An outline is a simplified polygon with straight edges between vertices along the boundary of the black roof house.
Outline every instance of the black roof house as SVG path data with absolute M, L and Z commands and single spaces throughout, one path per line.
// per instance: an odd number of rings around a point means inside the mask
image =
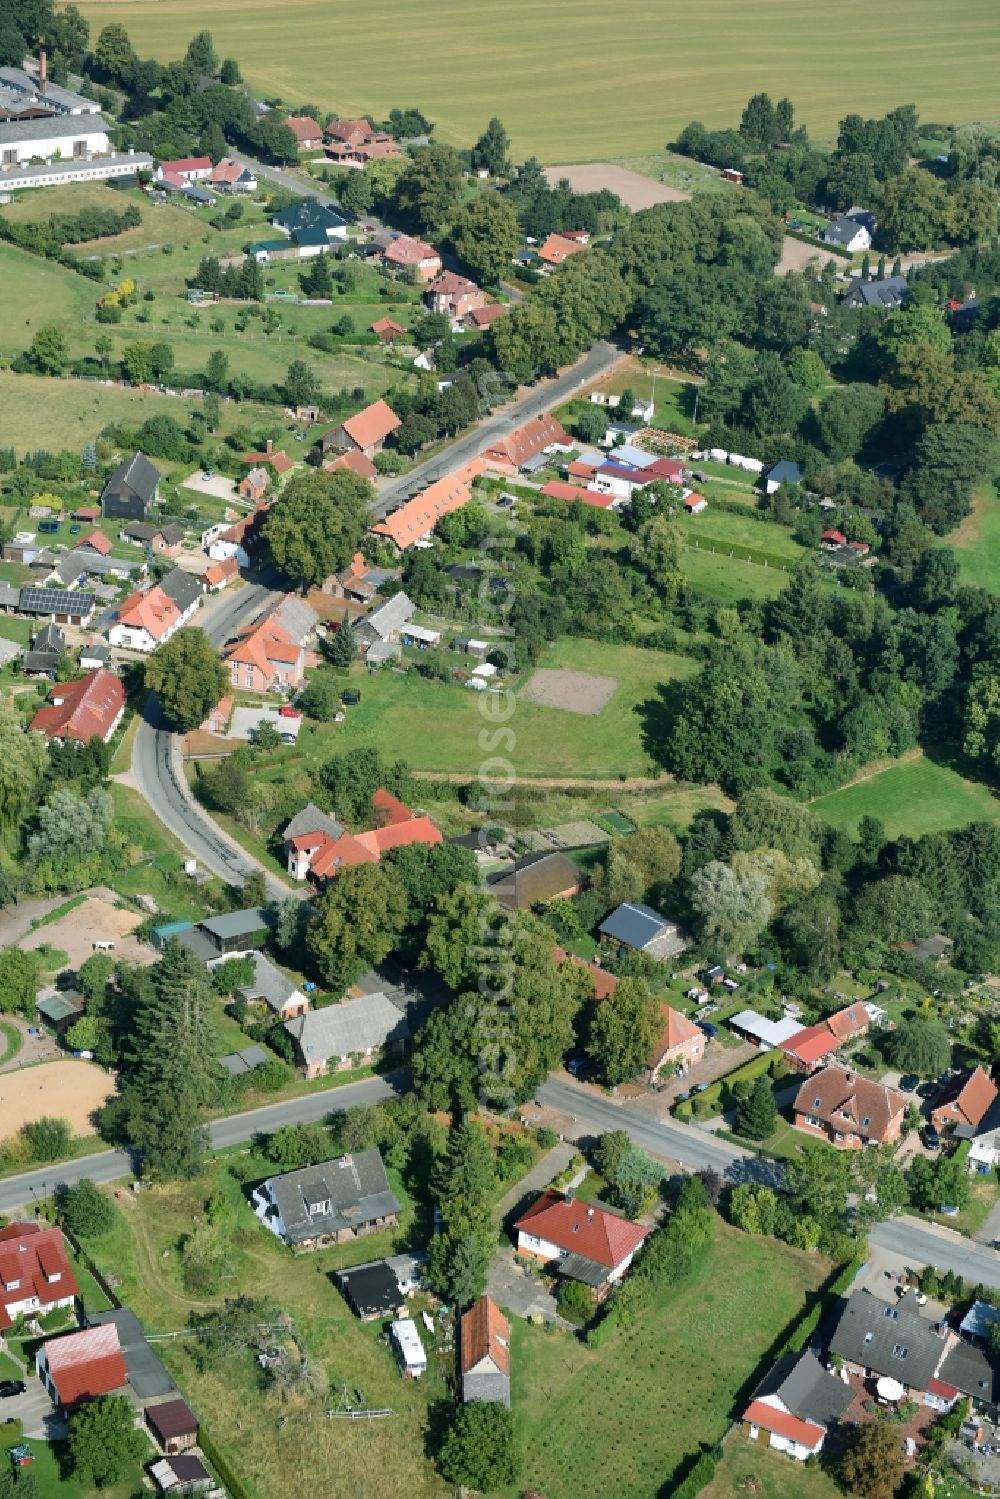
M 938 1324 L 901 1304 L 890 1304 L 862 1289 L 846 1301 L 829 1346 L 830 1352 L 855 1365 L 872 1371 L 878 1376 L 890 1376 L 914 1391 L 925 1391 L 936 1375 L 947 1348 L 946 1331 L 938 1331 Z
M 371 1320 L 382 1317 L 398 1317 L 404 1314 L 406 1299 L 401 1291 L 396 1274 L 385 1259 L 346 1269 L 335 1273 L 338 1286 L 354 1313 L 362 1320 Z
M 122 462 L 108 480 L 101 497 L 102 517 L 130 520 L 143 520 L 148 506 L 156 499 L 158 485 L 161 477 L 157 469 L 142 453 L 137 451 L 132 457 Z

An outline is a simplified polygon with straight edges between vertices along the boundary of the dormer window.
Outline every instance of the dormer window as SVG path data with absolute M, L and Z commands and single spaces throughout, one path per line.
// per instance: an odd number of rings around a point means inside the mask
M 329 1213 L 330 1204 L 328 1199 L 311 1200 L 305 1202 L 306 1209 L 310 1217 L 324 1216 Z
M 865 1332 L 864 1337 L 865 1344 L 873 1342 L 873 1332 L 869 1330 Z
M 816 1097 L 814 1101 L 814 1107 L 817 1109 L 821 1108 L 822 1104 L 822 1100 L 821 1097 Z
M 48 1284 L 54 1284 L 61 1280 L 62 1271 L 55 1271 L 46 1275 L 46 1280 Z
M 892 1350 L 892 1357 L 896 1358 L 902 1361 L 906 1359 L 909 1351 L 908 1348 L 902 1345 L 896 1344 Z
M 5 1290 L 15 1290 L 20 1288 L 21 1283 L 19 1279 L 15 1279 L 4 1283 Z
M 865 1116 L 862 1121 L 862 1128 L 867 1128 L 870 1126 L 871 1122 L 870 1116 Z

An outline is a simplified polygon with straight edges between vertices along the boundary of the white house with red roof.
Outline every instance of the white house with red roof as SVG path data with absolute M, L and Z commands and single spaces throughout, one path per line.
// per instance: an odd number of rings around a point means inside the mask
M 112 1322 L 47 1340 L 36 1352 L 36 1372 L 55 1406 L 65 1412 L 73 1411 L 81 1405 L 104 1395 L 124 1390 L 128 1383 L 125 1361 L 116 1327 Z
M 257 190 L 258 180 L 249 167 L 233 159 L 223 158 L 214 167 L 207 180 L 210 187 L 217 190 L 231 192 L 235 194 L 253 193 Z
M 200 590 L 181 606 L 159 583 L 145 590 L 133 593 L 119 606 L 117 619 L 108 630 L 108 640 L 111 645 L 148 653 L 171 638 L 196 611 L 200 603 Z
M 158 166 L 154 180 L 167 186 L 182 187 L 209 178 L 213 170 L 211 158 L 207 156 L 198 156 L 165 161 Z
M 73 1305 L 79 1289 L 69 1263 L 63 1234 L 58 1227 L 44 1227 L 32 1222 L 15 1222 L 0 1230 L 0 1333 L 11 1327 L 21 1315 L 41 1315 Z
M 413 811 L 383 787 L 373 794 L 374 828 L 353 835 L 335 819 L 310 803 L 289 822 L 282 835 L 286 854 L 288 874 L 295 880 L 302 881 L 308 877 L 321 882 L 334 878 L 342 869 L 363 863 L 377 863 L 389 849 L 418 843 L 435 847 L 444 837 L 428 816 Z
M 650 1230 L 593 1204 L 582 1202 L 549 1188 L 515 1223 L 518 1253 L 555 1268 L 560 1275 L 589 1284 L 601 1297 L 623 1278 Z

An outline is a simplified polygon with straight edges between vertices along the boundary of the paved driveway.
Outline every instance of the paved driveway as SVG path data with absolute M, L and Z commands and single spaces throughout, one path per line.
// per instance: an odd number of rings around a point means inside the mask
M 26 1380 L 28 1387 L 25 1394 L 3 1400 L 0 1404 L 0 1420 L 18 1419 L 22 1424 L 25 1437 L 52 1440 L 65 1436 L 66 1424 L 55 1412 L 52 1403 L 37 1377 L 29 1376 Z
M 556 1299 L 548 1290 L 549 1281 L 527 1270 L 516 1261 L 513 1248 L 504 1246 L 498 1253 L 490 1269 L 487 1288 L 488 1293 L 499 1306 L 522 1318 L 538 1317 L 565 1327 L 571 1326 L 558 1312 Z

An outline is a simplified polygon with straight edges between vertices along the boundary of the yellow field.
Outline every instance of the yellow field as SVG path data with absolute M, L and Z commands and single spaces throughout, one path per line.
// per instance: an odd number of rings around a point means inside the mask
M 512 134 L 516 156 L 534 153 L 551 162 L 582 162 L 658 149 L 693 117 L 712 125 L 734 124 L 748 95 L 762 89 L 792 98 L 803 121 L 819 135 L 829 135 L 845 112 L 877 113 L 913 101 L 927 120 L 967 122 L 996 116 L 995 60 L 1000 42 L 1000 9 L 995 0 L 967 0 L 951 9 L 933 0 L 898 0 L 880 7 L 863 0 L 706 0 L 695 9 L 677 0 L 642 0 L 624 9 L 600 0 L 515 0 L 499 9 L 477 0 L 447 0 L 431 8 L 378 0 L 359 6 L 343 0 L 220 0 L 207 10 L 200 0 L 79 0 L 95 35 L 110 19 L 124 23 L 140 53 L 165 62 L 182 55 L 190 35 L 208 24 L 221 54 L 237 56 L 249 81 L 263 93 L 339 111 L 384 114 L 393 106 L 419 106 L 437 122 L 440 138 L 470 145 L 492 112 L 500 113 Z

